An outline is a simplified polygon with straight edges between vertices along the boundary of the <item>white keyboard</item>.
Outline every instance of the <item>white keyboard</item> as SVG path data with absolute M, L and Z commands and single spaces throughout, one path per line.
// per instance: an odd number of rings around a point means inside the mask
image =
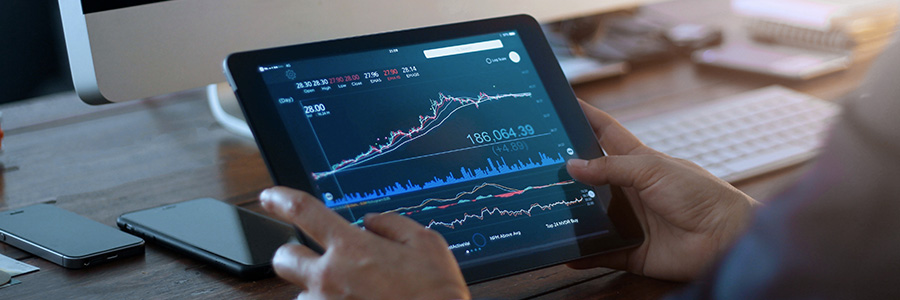
M 735 182 L 806 161 L 814 157 L 821 146 L 829 128 L 841 110 L 839 105 L 821 100 L 780 86 L 772 86 L 738 95 L 724 98 L 685 109 L 628 122 L 623 125 L 630 130 L 648 146 L 671 156 L 693 161 L 726 181 Z

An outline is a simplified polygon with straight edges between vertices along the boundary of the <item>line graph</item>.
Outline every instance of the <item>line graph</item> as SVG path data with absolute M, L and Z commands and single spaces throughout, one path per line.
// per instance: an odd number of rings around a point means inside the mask
M 343 198 L 337 198 L 332 201 L 326 202 L 327 206 L 333 207 L 379 199 L 405 193 L 423 190 L 464 182 L 482 179 L 498 175 L 507 174 L 548 166 L 558 165 L 566 162 L 561 153 L 557 153 L 557 158 L 550 157 L 542 153 L 538 153 L 540 160 L 536 162 L 532 159 L 528 159 L 526 163 L 520 160 L 511 165 L 506 162 L 505 158 L 501 158 L 498 162 L 487 157 L 487 166 L 482 168 L 474 169 L 460 168 L 459 176 L 455 175 L 451 172 L 445 177 L 441 178 L 435 177 L 431 180 L 422 184 L 414 184 L 411 180 L 407 180 L 406 185 L 397 182 L 393 185 L 389 186 L 366 193 L 349 193 L 344 195 Z
M 563 200 L 544 205 L 537 203 L 532 204 L 527 208 L 512 210 L 508 210 L 497 207 L 490 208 L 486 207 L 482 208 L 479 213 L 473 214 L 463 213 L 463 217 L 448 221 L 441 221 L 431 220 L 425 227 L 430 229 L 435 226 L 439 226 L 451 229 L 456 229 L 456 226 L 460 226 L 467 222 L 467 221 L 475 219 L 483 221 L 486 216 L 491 215 L 510 216 L 508 217 L 532 216 L 534 210 L 539 209 L 542 211 L 552 210 L 554 207 L 562 205 L 566 206 L 570 206 L 584 202 L 584 198 L 579 198 L 572 200 Z
M 519 195 L 532 190 L 539 190 L 552 187 L 574 184 L 575 180 L 570 180 L 561 182 L 538 186 L 530 186 L 523 189 L 516 189 L 493 183 L 484 183 L 474 188 L 470 191 L 458 193 L 456 197 L 444 199 L 436 198 L 425 199 L 421 204 L 415 206 L 401 207 L 388 211 L 384 213 L 402 213 L 406 215 L 410 215 L 420 211 L 426 211 L 434 209 L 444 209 L 466 203 L 470 203 L 493 198 L 508 198 Z M 493 187 L 505 192 L 505 193 L 483 196 L 479 196 L 472 199 L 461 199 L 463 196 L 472 195 L 487 187 Z M 443 203 L 457 201 L 456 203 L 436 206 L 428 206 L 428 204 L 435 203 Z
M 481 91 L 476 98 L 466 97 L 455 97 L 439 93 L 439 100 L 431 100 L 431 115 L 419 115 L 418 126 L 405 130 L 391 131 L 383 144 L 370 145 L 367 150 L 350 159 L 346 159 L 331 166 L 331 170 L 322 172 L 316 172 L 312 174 L 315 180 L 336 174 L 351 167 L 356 166 L 391 152 L 414 140 L 426 135 L 440 126 L 459 110 L 466 107 L 473 106 L 478 108 L 482 103 L 509 98 L 524 98 L 533 96 L 531 92 L 499 94 L 491 96 Z M 453 104 L 459 105 L 451 109 Z
M 458 193 L 455 197 L 449 198 L 431 198 L 423 200 L 420 204 L 412 206 L 402 207 L 383 212 L 383 214 L 388 213 L 397 213 L 408 216 L 420 212 L 428 211 L 436 209 L 447 209 L 458 205 L 492 199 L 503 198 L 508 198 L 523 194 L 530 191 L 539 190 L 554 187 L 570 185 L 575 183 L 574 179 L 551 184 L 536 186 L 531 186 L 521 189 L 517 189 L 494 183 L 483 183 L 475 187 L 471 190 Z M 470 199 L 463 199 L 463 197 L 473 195 L 487 188 L 495 188 L 503 192 L 498 194 L 478 196 Z M 364 219 L 361 218 L 352 223 L 357 225 L 362 223 Z M 448 204 L 442 203 L 455 202 Z

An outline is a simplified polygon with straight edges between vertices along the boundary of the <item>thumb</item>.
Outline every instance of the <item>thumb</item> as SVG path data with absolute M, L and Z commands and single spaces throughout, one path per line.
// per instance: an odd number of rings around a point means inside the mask
M 572 177 L 578 181 L 591 185 L 597 186 L 610 184 L 625 187 L 631 187 L 641 190 L 648 188 L 663 178 L 666 172 L 662 172 L 673 162 L 657 155 L 626 155 L 622 156 L 607 156 L 591 160 L 574 159 L 567 161 L 567 170 Z

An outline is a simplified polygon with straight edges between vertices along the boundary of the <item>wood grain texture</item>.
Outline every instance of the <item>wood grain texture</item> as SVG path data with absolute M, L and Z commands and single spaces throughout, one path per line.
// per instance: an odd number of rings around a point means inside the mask
M 213 197 L 260 212 L 257 194 L 272 183 L 254 142 L 225 131 L 210 115 L 203 91 L 195 90 L 146 100 L 98 107 L 85 106 L 73 93 L 60 94 L 2 106 L 6 136 L 0 156 L 0 211 L 47 201 L 110 226 L 115 226 L 115 220 L 121 213 L 202 197 Z M 154 245 L 148 245 L 146 255 L 81 270 L 68 270 L 0 243 L 0 253 L 40 267 L 42 271 L 17 277 L 23 283 L 0 291 L 0 299 L 99 299 L 242 298 L 285 299 L 294 297 L 301 290 L 276 277 L 257 281 L 243 281 L 179 254 Z M 636 66 L 630 75 L 574 87 L 578 96 L 622 119 L 643 117 L 774 84 L 779 84 L 832 101 L 853 90 L 864 76 L 867 67 L 863 64 L 845 72 L 806 82 L 787 82 L 765 77 L 696 67 L 683 57 L 664 62 Z M 605 269 L 579 271 L 557 266 L 470 286 L 474 296 L 485 298 L 520 299 L 656 299 L 682 285 Z M 737 28 L 736 20 L 728 14 L 728 3 L 724 0 L 683 0 L 653 5 L 652 10 L 686 21 L 719 24 L 730 29 Z M 800 177 L 806 166 L 797 166 L 741 182 L 735 186 L 760 199 L 768 198 Z

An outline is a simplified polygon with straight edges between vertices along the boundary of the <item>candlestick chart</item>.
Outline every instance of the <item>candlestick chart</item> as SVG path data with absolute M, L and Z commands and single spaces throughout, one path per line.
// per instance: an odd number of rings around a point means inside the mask
M 300 181 L 308 185 L 299 187 L 319 196 L 327 206 L 350 223 L 365 227 L 365 215 L 390 213 L 402 215 L 442 234 L 460 263 L 481 263 L 498 259 L 512 252 L 573 247 L 573 238 L 604 231 L 607 225 L 602 218 L 606 195 L 576 181 L 566 172 L 565 163 L 570 158 L 595 156 L 594 150 L 573 142 L 569 135 L 583 120 L 579 114 L 558 111 L 568 99 L 551 97 L 535 67 L 527 62 L 526 52 L 514 36 L 505 36 L 502 49 L 436 58 L 423 57 L 421 48 L 390 49 L 384 59 L 361 59 L 349 64 L 344 57 L 301 62 L 312 67 L 296 71 L 311 79 L 282 83 L 282 75 L 272 79 L 280 119 L 290 137 L 289 143 L 282 141 L 265 145 L 293 151 L 298 160 L 278 167 L 287 182 Z M 508 57 L 513 50 L 518 57 L 517 61 L 492 59 Z M 373 52 L 360 57 L 381 57 L 381 53 Z
M 478 108 L 482 103 L 510 98 L 520 98 L 531 97 L 532 93 L 510 93 L 494 95 L 489 95 L 482 92 L 476 97 L 456 97 L 440 93 L 438 100 L 431 100 L 431 114 L 418 116 L 418 125 L 409 129 L 391 131 L 388 136 L 383 138 L 387 141 L 380 144 L 369 145 L 366 150 L 355 157 L 343 160 L 331 166 L 331 170 L 312 173 L 313 177 L 317 180 L 323 177 L 329 176 L 362 164 L 386 154 L 390 153 L 440 127 L 458 111 L 468 107 Z

